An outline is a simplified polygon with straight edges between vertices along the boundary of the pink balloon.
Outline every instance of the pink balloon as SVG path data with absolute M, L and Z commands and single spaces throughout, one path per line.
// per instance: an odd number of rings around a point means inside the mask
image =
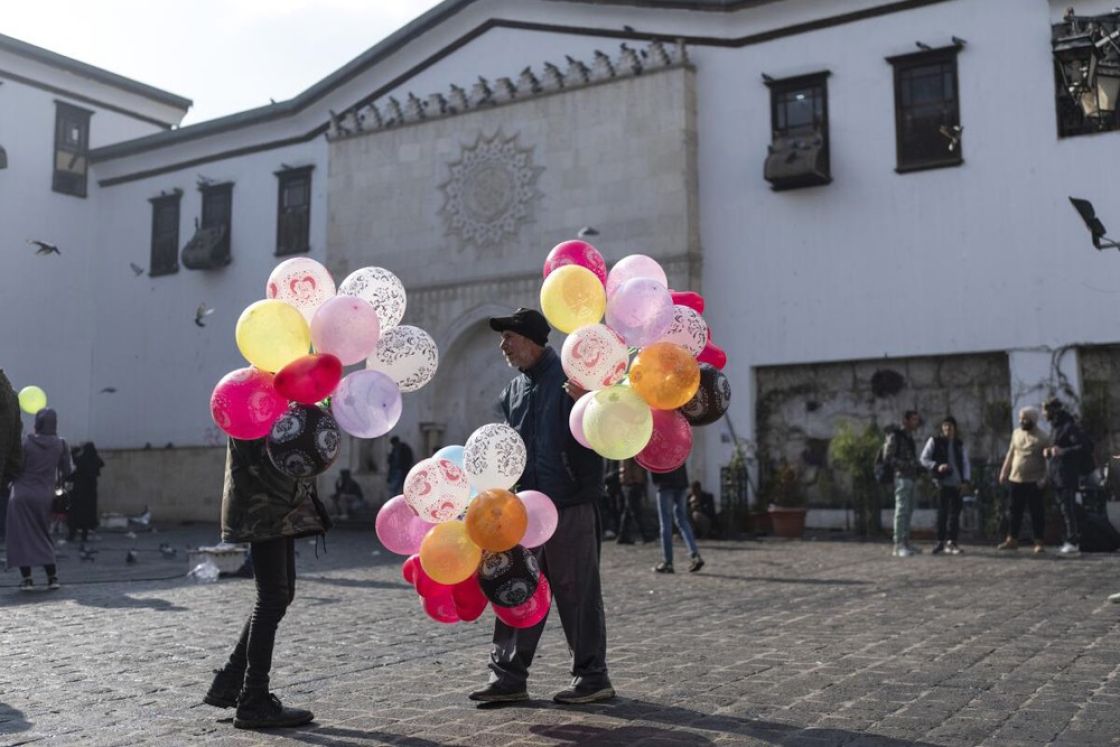
M 383 546 L 391 552 L 402 555 L 410 555 L 418 553 L 421 541 L 426 534 L 434 525 L 423 521 L 408 504 L 402 494 L 392 498 L 383 505 L 376 516 L 375 525 L 376 535 Z
M 558 514 L 554 502 L 545 494 L 534 490 L 527 490 L 516 494 L 525 506 L 528 518 L 527 527 L 520 544 L 527 548 L 535 548 L 541 546 L 553 535 L 558 523 Z
M 501 621 L 514 628 L 527 628 L 539 624 L 547 617 L 551 603 L 551 591 L 549 583 L 543 572 L 539 577 L 538 587 L 531 598 L 523 604 L 513 607 L 501 607 L 493 604 L 494 613 Z
M 667 278 L 663 269 L 657 261 L 645 255 L 639 254 L 626 256 L 617 262 L 608 274 L 605 288 L 608 299 L 629 280 L 636 278 L 645 278 L 652 279 L 667 290 Z
M 691 451 L 693 443 L 692 429 L 684 415 L 677 410 L 652 410 L 653 420 L 653 430 L 649 443 L 635 456 L 638 464 L 653 473 L 665 473 L 673 471 L 685 463 Z
M 472 574 L 468 578 L 452 587 L 452 594 L 456 610 L 460 619 L 467 622 L 472 621 L 480 617 L 489 603 L 480 585 L 477 574 Z
M 429 597 L 421 597 L 421 605 L 427 615 L 435 621 L 446 624 L 452 624 L 460 621 L 452 593 L 448 592 Z
M 228 435 L 234 438 L 248 440 L 263 438 L 270 432 L 272 426 L 287 409 L 288 401 L 275 390 L 273 374 L 251 366 L 229 372 L 219 381 L 212 393 L 210 403 L 212 417 L 217 426 Z
M 569 417 L 569 425 L 572 435 L 579 444 L 586 448 L 590 449 L 591 447 L 587 441 L 583 429 L 583 416 L 594 392 L 587 392 L 574 404 Z
M 590 244 L 581 240 L 572 240 L 560 243 L 551 250 L 545 261 L 543 271 L 543 277 L 547 278 L 552 272 L 560 267 L 568 265 L 577 265 L 590 270 L 605 284 L 607 277 L 606 263 L 598 250 Z
M 328 353 L 335 356 L 346 366 L 364 361 L 375 349 L 380 338 L 380 323 L 375 308 L 367 301 L 356 296 L 340 295 L 330 299 L 319 307 L 311 321 L 310 327 L 312 343 L 318 353 Z
M 628 280 L 608 298 L 606 313 L 606 324 L 621 337 L 627 345 L 640 348 L 658 340 L 668 331 L 674 320 L 674 305 L 667 289 L 655 279 L 639 277 Z
M 670 294 L 674 304 L 687 306 L 701 314 L 703 313 L 705 306 L 704 298 L 698 293 L 691 291 L 676 291 L 670 290 Z
M 417 570 L 420 566 L 419 558 L 418 554 L 413 554 L 402 563 L 402 577 L 406 582 L 415 587 L 417 579 Z

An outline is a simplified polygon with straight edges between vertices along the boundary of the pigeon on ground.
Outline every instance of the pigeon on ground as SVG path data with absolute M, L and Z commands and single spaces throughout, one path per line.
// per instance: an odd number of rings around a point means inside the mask
M 125 563 L 131 565 L 137 563 L 139 559 L 137 554 L 135 550 L 129 550 L 126 556 Z
M 33 240 L 29 239 L 27 243 L 38 247 L 35 253 L 37 255 L 61 254 L 61 253 L 57 245 L 38 240 Z

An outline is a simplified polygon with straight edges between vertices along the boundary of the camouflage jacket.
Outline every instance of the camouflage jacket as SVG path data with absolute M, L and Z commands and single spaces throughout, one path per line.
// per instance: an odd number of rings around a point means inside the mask
M 222 540 L 229 542 L 257 542 L 286 537 L 295 538 L 325 533 L 332 525 L 317 495 L 314 481 L 288 477 L 274 468 L 266 453 L 264 439 L 248 441 L 229 439 L 222 504 Z
M 21 472 L 23 463 L 22 440 L 22 424 L 18 398 L 3 370 L 0 370 L 0 487 L 8 483 Z

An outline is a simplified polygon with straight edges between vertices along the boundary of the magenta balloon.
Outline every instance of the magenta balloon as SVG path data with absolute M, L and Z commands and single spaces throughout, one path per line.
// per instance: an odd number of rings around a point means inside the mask
M 402 495 L 398 495 L 386 502 L 378 512 L 375 522 L 376 535 L 384 547 L 395 554 L 410 555 L 418 553 L 422 539 L 434 525 L 423 521 L 407 503 Z
M 524 504 L 528 518 L 528 523 L 520 544 L 527 548 L 535 548 L 544 544 L 553 535 L 558 523 L 558 512 L 552 500 L 546 494 L 533 490 L 528 490 L 517 493 L 518 497 Z
M 665 473 L 673 471 L 685 463 L 691 451 L 693 443 L 692 429 L 685 416 L 678 410 L 652 410 L 653 420 L 653 431 L 649 442 L 636 456 L 636 461 L 644 468 L 655 473 Z
M 592 448 L 587 441 L 583 429 L 583 419 L 584 413 L 591 399 L 593 392 L 587 392 L 574 404 L 569 417 L 569 425 L 571 433 L 577 442 L 585 448 Z
M 591 270 L 605 285 L 607 278 L 606 263 L 598 250 L 590 244 L 581 240 L 573 240 L 560 243 L 551 250 L 544 262 L 543 275 L 546 279 L 552 272 L 560 267 L 568 265 L 576 265 Z
M 368 301 L 354 296 L 340 295 L 332 298 L 321 305 L 315 313 L 310 325 L 311 337 L 316 352 L 331 354 L 339 358 L 343 365 L 350 365 L 364 361 L 375 350 L 380 337 L 380 323 L 376 310 Z
M 551 603 L 551 592 L 550 585 L 545 575 L 541 572 L 537 588 L 532 597 L 523 604 L 513 607 L 502 607 L 498 605 L 492 605 L 496 616 L 509 626 L 516 628 L 529 628 L 541 622 L 547 617 Z
M 288 402 L 274 387 L 272 374 L 251 366 L 226 373 L 213 390 L 210 403 L 212 417 L 217 426 L 228 435 L 236 439 L 253 440 L 267 436 L 276 420 L 287 410 Z
M 608 300 L 606 311 L 606 324 L 620 336 L 629 346 L 640 348 L 657 341 L 667 333 L 674 320 L 674 304 L 667 288 L 656 280 L 642 277 L 626 280 Z

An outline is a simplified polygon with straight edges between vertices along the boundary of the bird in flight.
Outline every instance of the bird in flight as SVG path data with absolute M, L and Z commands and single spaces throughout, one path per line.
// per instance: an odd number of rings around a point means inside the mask
M 61 254 L 61 253 L 57 245 L 38 240 L 28 240 L 27 243 L 38 247 L 35 253 L 37 255 Z
M 206 326 L 203 320 L 208 316 L 214 313 L 214 309 L 208 308 L 205 303 L 201 303 L 197 308 L 195 313 L 194 322 L 197 326 L 202 327 Z
M 129 263 L 130 268 L 135 276 L 140 276 L 144 273 L 144 268 L 140 266 L 133 262 Z
M 115 387 L 108 386 L 110 387 L 105 387 L 101 389 L 99 393 L 108 393 L 110 394 L 118 392 Z
M 580 229 L 577 234 L 577 237 L 582 239 L 587 237 L 598 236 L 599 232 L 595 228 L 586 226 Z

